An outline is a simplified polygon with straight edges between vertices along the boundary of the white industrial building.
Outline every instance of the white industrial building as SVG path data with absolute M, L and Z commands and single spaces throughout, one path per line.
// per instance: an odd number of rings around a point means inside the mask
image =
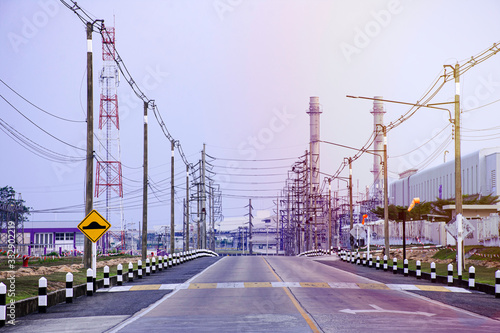
M 445 199 L 455 198 L 455 170 L 454 159 L 435 167 L 421 171 L 413 170 L 409 170 L 401 174 L 399 180 L 392 182 L 389 186 L 389 203 L 401 206 L 408 206 L 414 197 L 419 197 L 421 201 L 434 201 L 438 198 Z M 467 195 L 477 194 L 484 195 L 500 195 L 500 192 L 496 182 L 497 172 L 500 168 L 500 147 L 495 147 L 480 150 L 462 157 L 461 163 L 462 173 L 462 194 Z

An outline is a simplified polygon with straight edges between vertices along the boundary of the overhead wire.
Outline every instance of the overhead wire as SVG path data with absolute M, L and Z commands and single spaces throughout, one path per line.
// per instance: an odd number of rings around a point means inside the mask
M 55 118 L 65 121 L 70 122 L 80 123 L 84 123 L 87 121 L 83 120 L 75 120 L 69 119 L 59 116 L 56 115 L 47 111 L 36 105 L 23 96 L 1 79 L 0 80 L 1 84 L 2 83 L 9 89 L 26 102 L 34 107 L 39 110 Z

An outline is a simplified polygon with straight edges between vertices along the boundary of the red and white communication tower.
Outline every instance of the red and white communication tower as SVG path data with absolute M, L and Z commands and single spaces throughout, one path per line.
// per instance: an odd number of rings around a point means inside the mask
M 119 72 L 115 62 L 115 27 L 103 27 L 105 31 L 102 42 L 102 51 L 103 67 L 100 76 L 100 83 L 101 89 L 100 100 L 99 129 L 98 136 L 102 144 L 99 146 L 99 150 L 102 154 L 97 155 L 105 160 L 97 160 L 96 171 L 95 198 L 105 193 L 105 212 L 106 218 L 112 225 L 111 216 L 111 211 L 119 216 L 121 229 L 122 231 L 120 237 L 123 246 L 124 244 L 123 212 L 122 201 L 123 195 L 122 168 L 120 159 L 119 120 L 117 89 L 119 82 Z M 103 250 L 109 249 L 109 234 L 104 235 L 101 245 Z M 118 199 L 112 201 L 113 192 Z

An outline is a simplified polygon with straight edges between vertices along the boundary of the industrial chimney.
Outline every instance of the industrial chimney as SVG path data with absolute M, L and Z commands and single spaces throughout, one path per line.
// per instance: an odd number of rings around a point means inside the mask
M 373 110 L 370 112 L 373 114 L 374 124 L 374 133 L 376 133 L 374 143 L 374 149 L 378 154 L 373 154 L 373 168 L 372 170 L 374 178 L 373 187 L 373 196 L 374 200 L 378 203 L 382 203 L 383 199 L 383 179 L 382 152 L 384 148 L 383 135 L 381 125 L 385 124 L 383 119 L 386 112 L 384 109 L 383 102 L 379 100 L 375 100 L 373 103 Z M 383 96 L 374 96 L 375 99 L 383 99 Z
M 311 176 L 311 189 L 313 195 L 318 193 L 319 189 L 320 177 L 319 171 L 320 169 L 319 160 L 320 148 L 319 150 L 320 138 L 320 115 L 321 113 L 319 101 L 319 97 L 310 97 L 309 109 L 307 113 L 310 115 L 310 154 Z

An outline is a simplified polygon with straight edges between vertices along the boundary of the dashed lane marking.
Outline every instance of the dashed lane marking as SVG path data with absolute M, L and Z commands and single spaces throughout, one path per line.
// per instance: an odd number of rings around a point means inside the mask
M 359 288 L 362 289 L 369 289 L 386 290 L 390 289 L 387 285 L 380 283 L 358 283 Z
M 245 289 L 246 288 L 259 288 L 272 287 L 272 286 L 271 282 L 244 282 Z
M 451 291 L 443 286 L 433 286 L 425 285 L 421 285 L 417 287 L 420 288 L 418 289 L 425 291 L 434 291 L 445 292 L 449 292 Z
M 217 283 L 191 283 L 188 289 L 213 289 L 217 288 Z
M 310 288 L 329 288 L 331 287 L 327 284 L 329 283 L 315 283 L 305 282 L 301 282 L 300 285 L 301 287 Z
M 342 289 L 387 290 L 412 291 L 427 291 L 442 292 L 471 293 L 466 289 L 451 286 L 400 284 L 366 283 L 325 282 L 227 282 L 225 283 L 193 283 L 171 284 L 159 284 L 127 286 L 118 286 L 97 290 L 97 292 L 113 292 L 134 291 L 157 290 L 199 289 L 220 289 L 243 288 L 319 288 Z
M 130 289 L 130 291 L 149 290 L 158 290 L 161 286 L 161 284 L 153 284 L 151 285 L 142 285 L 132 286 Z

